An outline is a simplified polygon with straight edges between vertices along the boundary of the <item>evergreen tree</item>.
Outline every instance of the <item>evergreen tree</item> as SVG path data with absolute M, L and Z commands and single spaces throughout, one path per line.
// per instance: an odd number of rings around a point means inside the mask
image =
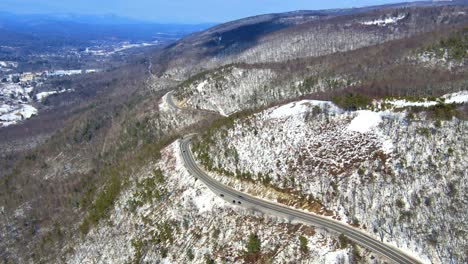
M 247 250 L 248 254 L 254 254 L 259 252 L 261 248 L 261 242 L 257 235 L 258 234 L 251 233 L 249 236 L 249 238 L 247 246 Z

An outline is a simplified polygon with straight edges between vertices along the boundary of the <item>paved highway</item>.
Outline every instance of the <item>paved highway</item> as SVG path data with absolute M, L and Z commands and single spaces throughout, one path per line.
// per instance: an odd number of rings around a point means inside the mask
M 181 111 L 195 111 L 208 114 L 213 115 L 213 114 L 219 116 L 220 114 L 219 112 L 211 110 L 201 109 L 189 108 L 181 107 L 176 104 L 173 99 L 173 95 L 174 91 L 170 91 L 163 97 L 163 101 L 164 99 L 166 103 L 171 109 Z
M 258 211 L 278 217 L 285 218 L 292 222 L 298 222 L 310 225 L 322 227 L 327 230 L 342 234 L 364 247 L 368 248 L 374 252 L 386 257 L 396 263 L 422 263 L 418 260 L 395 247 L 382 242 L 374 238 L 358 229 L 335 220 L 311 213 L 306 212 L 272 202 L 257 198 L 233 189 L 218 182 L 205 173 L 196 163 L 191 152 L 190 147 L 191 136 L 187 136 L 181 140 L 180 147 L 182 156 L 186 167 L 191 174 L 204 183 L 216 194 L 229 202 L 246 208 L 251 210 Z
M 173 109 L 178 110 L 183 110 L 185 109 L 181 108 L 176 104 L 175 103 L 173 99 L 172 100 L 173 92 L 174 91 L 171 91 L 167 93 L 163 98 L 163 100 L 165 100 L 168 106 Z

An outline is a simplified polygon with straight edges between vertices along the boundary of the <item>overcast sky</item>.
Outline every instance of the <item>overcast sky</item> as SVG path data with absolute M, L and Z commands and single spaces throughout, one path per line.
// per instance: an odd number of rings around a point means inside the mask
M 59 13 L 90 14 L 112 14 L 151 21 L 162 22 L 193 23 L 216 22 L 223 22 L 248 16 L 267 13 L 291 11 L 294 10 L 312 10 L 334 8 L 340 8 L 355 7 L 388 3 L 401 2 L 393 0 L 0 0 L 0 11 L 5 11 L 17 13 L 38 13 L 42 14 Z

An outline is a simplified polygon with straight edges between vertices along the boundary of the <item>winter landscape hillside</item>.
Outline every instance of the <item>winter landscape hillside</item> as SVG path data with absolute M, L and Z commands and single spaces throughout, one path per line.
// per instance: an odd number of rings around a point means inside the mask
M 393 242 L 399 247 L 417 252 L 430 262 L 445 263 L 452 261 L 460 263 L 466 261 L 464 251 L 466 247 L 464 225 L 467 209 L 464 202 L 466 187 L 466 138 L 467 122 L 453 118 L 446 121 L 434 120 L 420 113 L 413 116 L 412 112 L 388 110 L 382 111 L 361 110 L 356 112 L 346 112 L 330 102 L 322 101 L 304 100 L 269 109 L 245 118 L 204 137 L 194 144 L 194 149 L 202 165 L 216 177 L 234 187 L 244 188 L 249 192 L 253 182 L 264 185 L 253 192 L 264 197 L 331 216 L 366 230 L 382 241 Z M 458 103 L 465 103 L 468 98 L 468 92 L 457 93 Z M 271 188 L 282 194 L 270 197 Z M 412 103 L 401 100 L 398 105 L 410 105 Z M 297 197 L 283 198 L 292 192 Z
M 0 30 L 11 37 L 0 46 L 0 239 L 0 263 L 405 263 L 467 263 L 467 259 L 468 75 L 468 7 L 465 0 L 400 3 L 368 7 L 268 14 L 239 19 L 205 29 L 208 25 L 141 24 L 128 20 L 126 25 L 105 24 L 88 30 L 73 17 L 37 17 L 21 16 L 11 25 L 10 16 L 0 13 Z M 76 34 L 66 35 L 69 27 L 77 29 Z M 87 17 L 85 21 L 107 19 Z

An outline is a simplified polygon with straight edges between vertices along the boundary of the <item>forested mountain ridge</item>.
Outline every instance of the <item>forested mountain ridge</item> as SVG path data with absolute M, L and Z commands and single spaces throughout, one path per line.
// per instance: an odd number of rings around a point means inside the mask
M 337 53 L 325 56 L 300 58 L 283 62 L 244 64 L 231 64 L 201 73 L 180 84 L 176 94 L 179 101 L 189 107 L 218 111 L 223 114 L 227 114 L 246 109 L 260 107 L 276 102 L 313 94 L 313 98 L 330 99 L 343 91 L 364 93 L 373 98 L 380 98 L 386 96 L 439 96 L 464 89 L 467 80 L 466 51 L 467 32 L 463 23 L 450 28 L 442 27 L 433 31 L 406 38 L 343 53 Z
M 160 66 L 154 70 L 159 75 L 177 79 L 184 79 L 198 72 L 211 69 L 233 63 L 258 63 L 281 62 L 299 58 L 320 56 L 338 52 L 344 52 L 387 42 L 392 40 L 405 38 L 418 34 L 431 31 L 438 26 L 462 24 L 466 19 L 466 6 L 446 6 L 438 7 L 430 6 L 414 7 L 403 5 L 398 7 L 383 8 L 364 12 L 359 10 L 344 12 L 322 12 L 304 11 L 254 17 L 244 19 L 220 25 L 208 30 L 193 34 L 169 46 L 154 57 Z M 388 22 L 378 24 L 379 21 Z

